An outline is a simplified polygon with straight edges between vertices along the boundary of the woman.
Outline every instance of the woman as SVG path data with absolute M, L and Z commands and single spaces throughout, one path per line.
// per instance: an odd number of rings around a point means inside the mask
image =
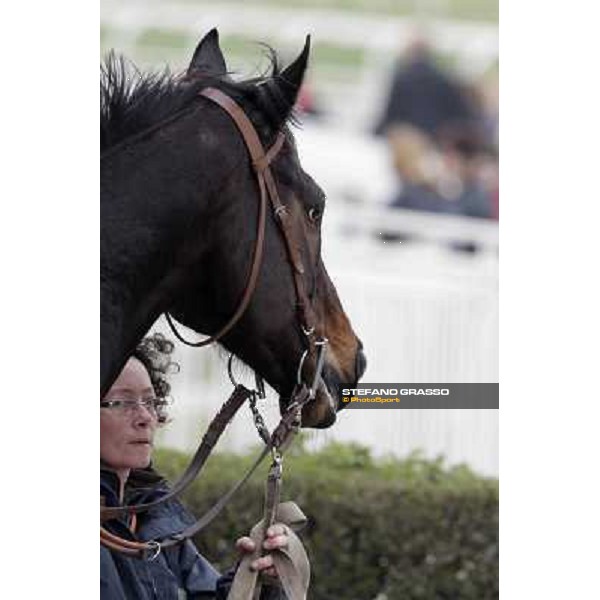
M 168 487 L 164 479 L 154 471 L 150 465 L 154 437 L 157 427 L 166 422 L 165 399 L 171 388 L 165 376 L 174 364 L 169 359 L 174 344 L 157 334 L 142 341 L 101 403 L 101 501 L 107 506 L 135 504 L 152 501 L 166 494 Z M 162 551 L 153 562 L 129 557 L 101 546 L 101 600 L 142 600 L 149 599 L 172 600 L 209 598 L 225 599 L 235 571 L 222 577 L 188 540 L 184 544 Z M 183 529 L 195 520 L 177 500 L 171 500 L 133 517 L 128 516 L 104 522 L 106 529 L 124 538 L 145 541 L 165 537 Z M 288 541 L 284 524 L 275 524 L 268 531 L 264 546 L 267 550 L 285 547 Z M 271 577 L 277 577 L 270 554 L 255 560 L 252 567 Z M 277 585 L 264 585 L 261 596 L 262 600 L 282 600 L 286 597 Z M 254 544 L 249 537 L 241 537 L 235 544 L 241 553 L 254 551 Z

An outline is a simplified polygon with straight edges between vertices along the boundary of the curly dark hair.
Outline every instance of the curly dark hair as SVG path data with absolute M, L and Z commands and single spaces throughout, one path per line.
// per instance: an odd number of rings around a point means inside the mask
M 167 377 L 171 374 L 179 371 L 179 364 L 171 360 L 171 355 L 174 350 L 174 343 L 163 335 L 159 333 L 155 333 L 144 338 L 138 345 L 132 354 L 132 357 L 140 361 L 148 372 L 155 393 L 158 398 L 163 399 L 168 398 L 171 388 Z M 164 424 L 167 420 L 167 415 L 159 416 L 159 422 Z

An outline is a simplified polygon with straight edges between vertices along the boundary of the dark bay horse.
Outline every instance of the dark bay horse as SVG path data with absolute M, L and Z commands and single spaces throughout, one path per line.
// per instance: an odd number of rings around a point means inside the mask
M 282 71 L 273 57 L 273 72 L 268 76 L 235 83 L 229 76 L 215 29 L 200 41 L 186 73 L 179 75 L 133 73 L 124 60 L 109 54 L 101 69 L 101 395 L 109 389 L 131 352 L 159 316 L 166 311 L 195 332 L 212 335 L 232 316 L 246 283 L 256 239 L 259 198 L 257 182 L 247 148 L 230 116 L 198 93 L 209 85 L 222 91 L 235 100 L 249 117 L 266 149 L 270 147 L 282 130 L 286 138 L 271 167 L 282 203 L 287 207 L 303 268 L 302 275 L 317 322 L 316 335 L 330 340 L 317 397 L 303 409 L 303 427 L 329 427 L 335 420 L 341 383 L 356 383 L 366 367 L 361 344 L 345 314 L 321 258 L 321 223 L 326 199 L 321 189 L 301 168 L 289 124 L 307 64 L 310 39 L 297 59 Z M 267 214 L 263 260 L 257 284 L 246 313 L 220 343 L 263 377 L 280 395 L 280 406 L 285 407 L 296 381 L 299 362 L 307 346 L 307 337 L 299 325 L 293 276 L 284 241 L 271 211 Z M 301 370 L 308 381 L 316 368 L 315 354 L 309 354 Z

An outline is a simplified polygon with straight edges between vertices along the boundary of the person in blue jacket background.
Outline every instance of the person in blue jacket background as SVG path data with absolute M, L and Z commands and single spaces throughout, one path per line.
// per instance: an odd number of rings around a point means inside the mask
M 101 501 L 105 506 L 121 506 L 153 501 L 168 493 L 168 484 L 151 466 L 153 441 L 156 428 L 167 421 L 166 401 L 170 388 L 166 376 L 173 364 L 170 359 L 174 344 L 158 333 L 142 341 L 101 403 L 100 485 Z M 209 598 L 219 600 L 227 597 L 235 569 L 222 576 L 198 551 L 190 540 L 163 551 L 153 560 L 143 560 L 101 547 L 100 583 L 102 600 L 143 600 L 150 599 L 173 600 Z M 171 500 L 137 515 L 112 519 L 102 524 L 109 531 L 129 540 L 144 541 L 163 538 L 180 531 L 196 520 L 178 500 Z M 254 562 L 253 567 L 269 577 L 275 584 L 262 586 L 261 600 L 285 600 L 285 595 L 277 583 L 271 556 L 267 554 Z M 265 549 L 285 547 L 288 541 L 285 526 L 275 523 L 266 534 Z M 240 552 L 252 552 L 255 546 L 249 537 L 241 537 L 235 544 Z

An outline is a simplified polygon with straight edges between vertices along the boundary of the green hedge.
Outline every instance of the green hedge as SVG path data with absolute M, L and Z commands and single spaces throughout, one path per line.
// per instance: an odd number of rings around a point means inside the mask
M 498 597 L 498 481 L 475 476 L 467 467 L 446 468 L 442 460 L 428 461 L 416 454 L 405 460 L 390 459 L 374 460 L 366 448 L 357 445 L 332 443 L 320 452 L 308 453 L 300 443 L 286 456 L 282 499 L 294 499 L 309 517 L 309 525 L 301 534 L 311 561 L 312 574 L 309 598 L 316 600 L 389 600 L 446 599 L 484 600 Z M 268 465 L 264 464 L 214 523 L 194 540 L 201 552 L 223 571 L 236 561 L 233 542 L 261 518 L 264 479 Z M 197 515 L 203 514 L 241 475 L 257 453 L 245 455 L 217 454 L 211 457 L 204 472 L 183 497 L 184 502 Z M 171 450 L 159 450 L 155 457 L 156 468 L 173 481 L 182 470 L 190 457 Z

